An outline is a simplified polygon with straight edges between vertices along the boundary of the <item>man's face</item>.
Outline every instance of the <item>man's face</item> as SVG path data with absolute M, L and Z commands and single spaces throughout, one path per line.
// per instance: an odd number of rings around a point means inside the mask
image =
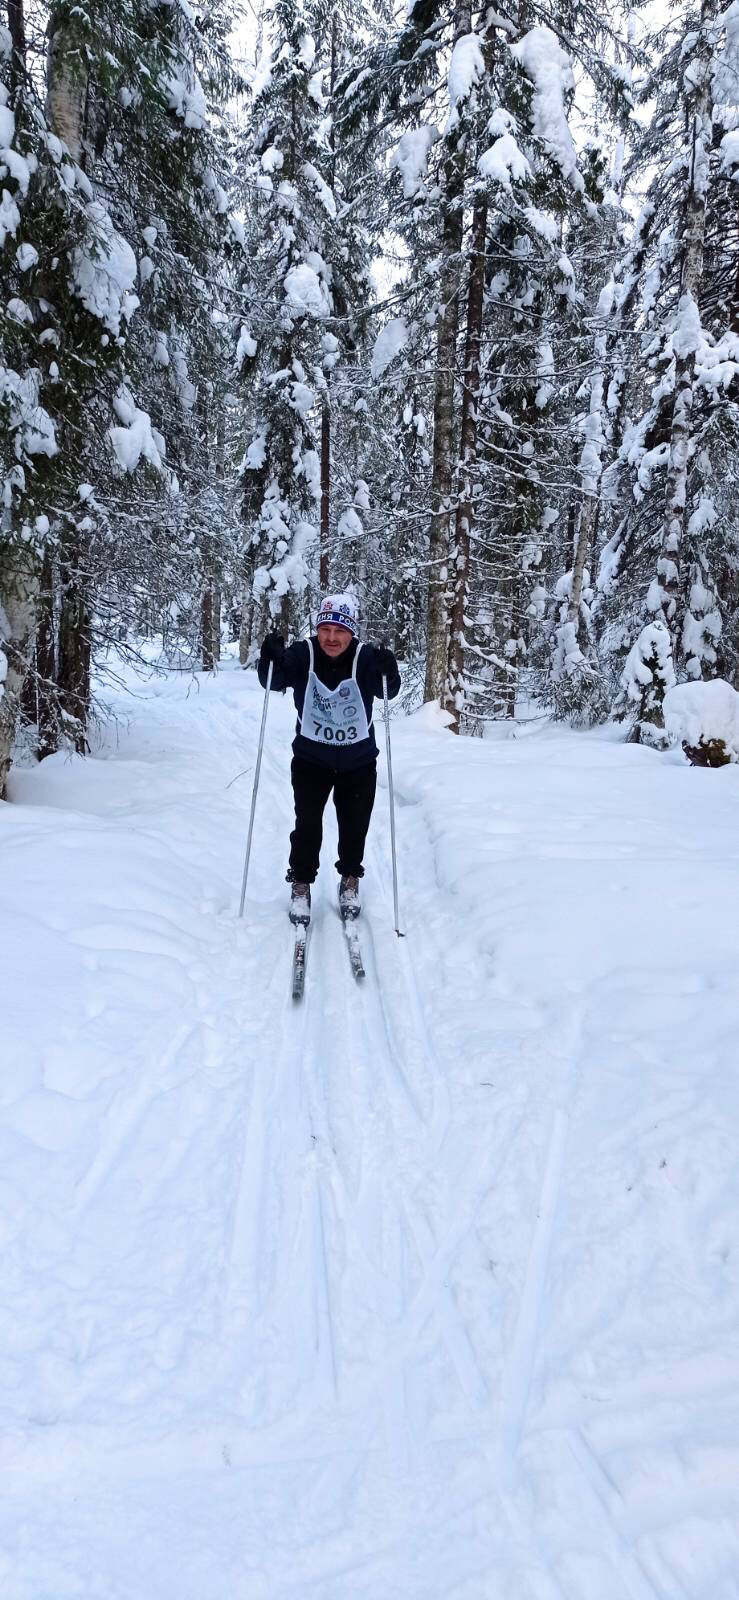
M 349 646 L 353 636 L 350 630 L 340 625 L 324 623 L 317 627 L 317 636 L 320 647 L 329 658 L 338 658 Z

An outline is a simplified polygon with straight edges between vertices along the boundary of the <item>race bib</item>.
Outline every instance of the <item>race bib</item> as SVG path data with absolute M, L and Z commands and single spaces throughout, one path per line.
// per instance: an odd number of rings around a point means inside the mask
M 355 676 L 359 649 L 355 655 L 352 678 L 343 681 L 335 690 L 329 690 L 316 675 L 313 666 L 313 652 L 311 643 L 310 668 L 300 728 L 301 736 L 312 742 L 324 745 L 349 746 L 369 737 L 369 726 L 365 707 Z

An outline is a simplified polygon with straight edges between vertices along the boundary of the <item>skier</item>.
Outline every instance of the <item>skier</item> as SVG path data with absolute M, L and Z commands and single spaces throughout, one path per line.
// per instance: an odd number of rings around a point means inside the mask
M 351 594 L 327 596 L 320 605 L 315 637 L 293 642 L 287 649 L 280 633 L 268 633 L 261 647 L 258 671 L 259 684 L 266 687 L 270 661 L 273 667 L 271 686 L 276 691 L 292 688 L 298 717 L 291 770 L 295 807 L 295 827 L 291 835 L 287 880 L 292 886 L 290 921 L 307 925 L 310 919 L 311 887 L 318 871 L 323 812 L 332 789 L 339 830 L 339 906 L 344 920 L 360 915 L 359 881 L 363 874 L 363 853 L 375 796 L 377 751 L 372 718 L 373 698 L 383 696 L 383 678 L 387 679 L 388 697 L 395 698 L 401 685 L 396 658 L 389 648 L 360 643 L 357 603 Z

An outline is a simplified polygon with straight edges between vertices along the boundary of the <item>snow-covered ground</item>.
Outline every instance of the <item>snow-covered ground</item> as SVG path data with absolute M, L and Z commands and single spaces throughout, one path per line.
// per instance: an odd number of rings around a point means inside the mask
M 539 730 L 510 741 L 456 741 L 425 714 L 393 722 L 404 941 L 393 934 L 386 791 L 379 792 L 366 879 L 366 986 L 353 985 L 335 906 L 331 829 L 318 888 L 304 1005 L 290 1006 L 285 873 L 291 705 L 272 696 L 246 919 L 235 918 L 261 697 L 253 677 L 228 666 L 216 679 L 156 678 L 125 697 L 93 760 L 55 758 L 15 776 L 0 821 L 1 1014 L 0 1593 L 16 1600 L 737 1600 L 739 1577 L 739 769 L 706 770 L 602 736 Z

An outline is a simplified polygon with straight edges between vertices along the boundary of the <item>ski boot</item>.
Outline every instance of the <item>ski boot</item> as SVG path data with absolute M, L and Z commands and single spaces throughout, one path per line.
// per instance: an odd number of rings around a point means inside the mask
M 289 920 L 295 925 L 309 925 L 311 912 L 311 894 L 310 885 L 306 883 L 293 882 L 291 888 L 291 902 L 289 910 Z
M 359 897 L 359 878 L 354 876 L 342 875 L 338 888 L 340 913 L 343 920 L 352 920 L 358 917 L 361 911 L 361 905 Z

